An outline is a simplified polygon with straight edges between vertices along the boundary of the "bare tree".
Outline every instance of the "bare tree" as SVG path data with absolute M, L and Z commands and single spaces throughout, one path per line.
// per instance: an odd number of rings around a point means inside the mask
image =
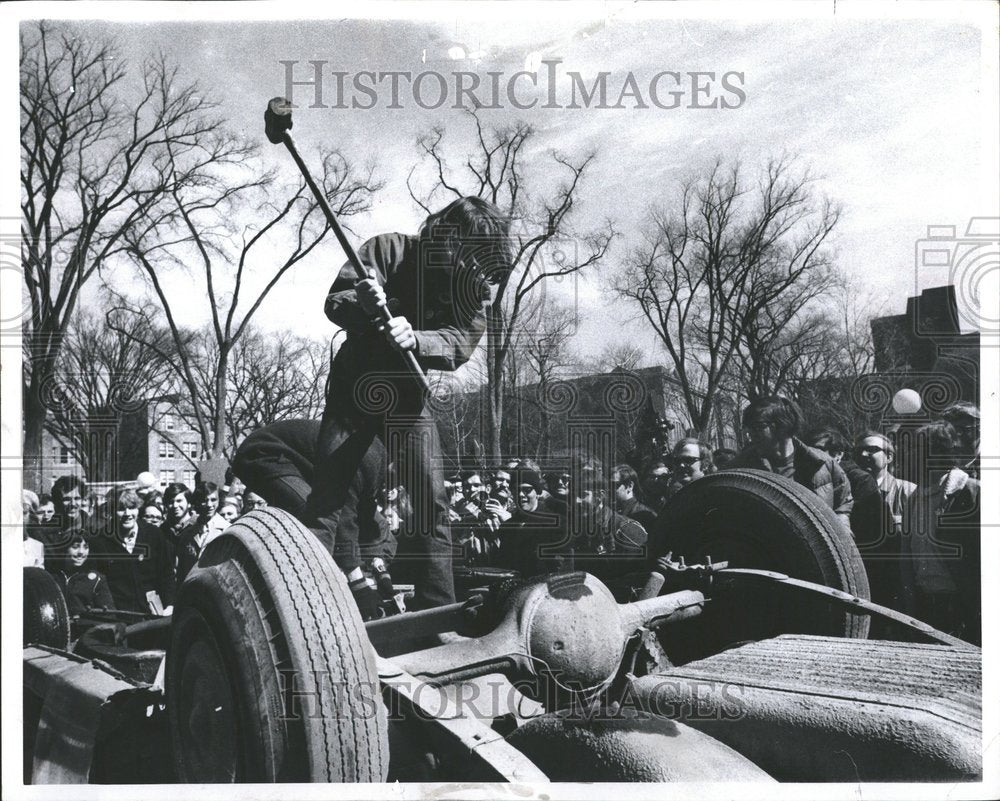
M 225 410 L 229 432 L 229 453 L 253 430 L 280 420 L 297 418 L 318 419 L 322 416 L 326 395 L 325 390 L 330 362 L 329 344 L 297 336 L 289 332 L 264 333 L 258 330 L 251 330 L 241 339 L 232 352 L 227 402 Z
M 195 85 L 183 85 L 163 59 L 150 59 L 142 66 L 137 86 L 127 80 L 128 67 L 115 43 L 75 35 L 71 28 L 42 22 L 22 30 L 20 66 L 20 124 L 22 211 L 22 265 L 31 314 L 23 322 L 24 362 L 24 460 L 27 484 L 40 485 L 41 439 L 48 415 L 46 400 L 52 395 L 63 337 L 79 303 L 81 291 L 96 273 L 123 253 L 127 235 L 141 222 L 158 216 L 161 204 L 171 193 L 198 182 L 208 169 L 241 161 L 246 151 L 238 141 L 217 138 L 220 124 L 212 104 Z M 165 169 L 169 154 L 185 168 L 175 170 Z
M 839 209 L 826 199 L 815 198 L 808 173 L 798 173 L 784 160 L 771 160 L 754 187 L 744 178 L 738 165 L 726 168 L 718 161 L 707 177 L 683 184 L 678 202 L 668 211 L 653 211 L 644 237 L 647 244 L 630 255 L 623 271 L 612 280 L 613 290 L 637 307 L 664 345 L 678 379 L 692 427 L 702 435 L 710 432 L 717 396 L 730 374 L 748 330 L 762 320 L 777 316 L 775 305 L 781 298 L 827 280 L 832 264 L 824 246 L 839 218 Z
M 169 333 L 153 320 L 136 318 L 128 322 L 133 328 L 126 334 L 108 327 L 102 313 L 83 311 L 74 316 L 64 337 L 56 369 L 56 394 L 51 399 L 45 427 L 60 443 L 69 448 L 92 481 L 115 480 L 113 457 L 102 434 L 109 426 L 116 428 L 126 414 L 143 410 L 145 399 L 167 392 L 170 386 L 171 370 L 164 356 L 171 348 Z M 137 344 L 140 339 L 155 343 L 160 352 Z
M 798 400 L 808 421 L 814 426 L 834 427 L 847 434 L 857 433 L 878 423 L 868 412 L 858 408 L 852 396 L 854 382 L 875 370 L 875 353 L 870 320 L 884 313 L 884 304 L 877 304 L 862 291 L 857 281 L 840 278 L 837 282 L 822 313 L 812 346 L 805 349 L 790 371 L 789 382 L 790 393 Z
M 441 436 L 442 452 L 456 466 L 462 463 L 467 456 L 479 461 L 483 458 L 483 451 L 477 417 L 481 409 L 479 390 L 482 384 L 483 365 L 470 363 L 474 369 L 466 369 L 459 373 L 433 372 L 431 378 L 431 385 L 433 412 Z
M 646 357 L 646 351 L 641 347 L 627 341 L 615 344 L 610 344 L 604 347 L 600 353 L 593 361 L 591 367 L 592 371 L 601 373 L 610 372 L 617 369 L 630 372 L 639 368 Z
M 578 360 L 570 345 L 576 330 L 576 313 L 570 306 L 549 300 L 537 305 L 532 314 L 524 319 L 518 347 L 513 352 L 524 367 L 523 383 L 530 381 L 535 384 L 531 389 L 523 388 L 520 394 L 522 400 L 536 407 L 539 415 L 539 429 L 533 458 L 538 459 L 550 456 L 552 416 L 548 400 L 551 383 L 563 376 L 567 369 Z
M 304 181 L 287 188 L 261 169 L 255 147 L 250 149 L 241 174 L 234 170 L 194 187 L 183 186 L 170 193 L 170 212 L 129 233 L 127 252 L 145 278 L 152 302 L 162 308 L 178 354 L 173 363 L 178 383 L 185 388 L 194 428 L 199 432 L 206 460 L 225 454 L 227 443 L 227 406 L 231 376 L 230 363 L 235 349 L 274 286 L 319 244 L 329 229 Z M 374 178 L 374 167 L 356 168 L 338 150 L 320 153 L 320 182 L 335 213 L 342 219 L 365 212 L 382 184 Z M 177 321 L 176 309 L 192 303 L 195 296 L 207 301 L 210 324 L 207 338 L 194 344 Z M 182 272 L 191 276 L 197 291 L 187 282 L 183 295 L 169 290 L 165 276 Z M 118 294 L 121 311 L 141 316 L 145 300 L 137 302 Z M 284 241 L 280 238 L 286 230 L 291 235 Z M 176 167 L 168 157 L 168 170 Z
M 557 185 L 543 188 L 528 179 L 526 160 L 535 130 L 523 122 L 505 126 L 484 127 L 477 113 L 469 112 L 474 129 L 471 144 L 459 149 L 462 155 L 451 158 L 446 154 L 444 129 L 436 128 L 417 141 L 430 176 L 428 189 L 420 191 L 414 188 L 414 168 L 407 181 L 412 199 L 429 215 L 433 205 L 467 195 L 476 195 L 494 203 L 513 219 L 514 271 L 502 279 L 487 310 L 486 353 L 487 421 L 486 444 L 490 458 L 500 459 L 508 382 L 505 377 L 518 323 L 533 297 L 542 293 L 549 278 L 572 275 L 601 261 L 616 234 L 610 220 L 599 230 L 577 232 L 574 226 L 574 211 L 581 203 L 584 180 L 595 154 L 575 158 L 554 152 L 532 162 L 532 174 L 556 176 Z

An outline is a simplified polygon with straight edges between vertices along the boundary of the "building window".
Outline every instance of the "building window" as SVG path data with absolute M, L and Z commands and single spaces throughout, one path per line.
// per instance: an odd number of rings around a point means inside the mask
M 184 484 L 191 488 L 195 487 L 195 482 L 196 470 L 185 470 L 183 473 L 183 480 Z
M 175 470 L 171 469 L 167 469 L 165 470 L 161 470 L 160 475 L 160 481 L 161 485 L 165 484 L 174 483 L 176 479 L 175 477 L 176 475 Z
M 159 458 L 173 458 L 175 455 L 173 443 L 163 440 L 159 441 Z
M 184 445 L 184 452 L 189 458 L 196 459 L 200 456 L 198 442 L 186 442 Z
M 59 459 L 60 463 L 65 465 L 70 463 L 70 449 L 66 446 L 60 446 L 60 454 Z
M 175 426 L 173 414 L 165 414 L 163 417 L 163 425 L 165 430 L 169 431 L 173 431 Z

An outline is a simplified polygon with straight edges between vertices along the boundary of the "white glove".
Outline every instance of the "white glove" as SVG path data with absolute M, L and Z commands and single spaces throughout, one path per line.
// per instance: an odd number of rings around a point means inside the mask
M 965 487 L 970 477 L 962 470 L 956 467 L 949 471 L 941 480 L 940 484 L 943 488 L 945 497 L 952 495 Z

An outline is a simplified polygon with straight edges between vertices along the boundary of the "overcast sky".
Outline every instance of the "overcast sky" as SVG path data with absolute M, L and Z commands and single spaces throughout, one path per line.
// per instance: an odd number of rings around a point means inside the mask
M 965 21 L 824 19 L 756 21 L 640 20 L 628 13 L 569 21 L 570 14 L 515 14 L 505 19 L 472 17 L 472 10 L 455 7 L 439 20 L 360 20 L 238 23 L 86 23 L 80 35 L 116 35 L 132 65 L 160 49 L 181 66 L 182 74 L 224 99 L 224 112 L 238 129 L 263 139 L 262 113 L 268 98 L 285 93 L 283 60 L 296 60 L 296 77 L 310 77 L 309 59 L 325 60 L 329 71 L 456 70 L 513 72 L 536 68 L 541 58 L 560 58 L 560 93 L 568 95 L 567 71 L 576 71 L 589 81 L 600 71 L 609 71 L 613 96 L 629 71 L 645 91 L 652 76 L 661 71 L 741 72 L 746 101 L 731 109 L 581 109 L 483 110 L 485 123 L 526 120 L 538 129 L 527 168 L 533 186 L 553 186 L 550 149 L 574 156 L 596 149 L 598 156 L 583 188 L 576 221 L 582 231 L 611 216 L 623 234 L 602 269 L 605 277 L 636 243 L 636 232 L 650 204 L 670 205 L 677 183 L 718 158 L 740 159 L 752 170 L 772 155 L 793 154 L 820 177 L 820 189 L 843 205 L 845 213 L 834 238 L 840 264 L 864 289 L 888 300 L 891 310 L 901 311 L 914 286 L 947 283 L 938 275 L 915 275 L 914 248 L 929 224 L 955 224 L 962 234 L 969 216 L 990 213 L 996 202 L 983 188 L 983 107 L 980 29 Z M 401 109 L 388 109 L 388 85 L 382 85 L 378 107 L 372 110 L 299 108 L 295 113 L 295 139 L 307 157 L 318 144 L 336 145 L 358 160 L 373 159 L 387 184 L 371 214 L 357 225 L 359 240 L 383 231 L 413 232 L 421 220 L 403 182 L 418 158 L 414 140 L 433 125 L 444 126 L 452 137 L 468 137 L 470 129 L 460 110 L 419 108 L 403 88 Z M 259 314 L 260 324 L 324 336 L 330 331 L 320 300 L 343 257 L 332 237 L 283 283 Z M 621 328 L 624 311 L 610 300 L 597 274 L 578 285 L 581 310 L 580 349 L 593 352 L 609 341 L 608 330 L 653 343 L 642 324 Z M 292 169 L 285 149 L 267 146 L 266 157 L 286 171 Z M 336 82 L 328 74 L 325 100 L 333 103 Z M 203 302 L 190 304 L 190 315 L 208 314 Z M 458 46 L 474 58 L 451 62 Z M 518 96 L 531 99 L 531 87 L 522 81 Z M 312 99 L 308 88 L 294 98 L 305 105 Z M 651 363 L 663 358 L 651 345 Z

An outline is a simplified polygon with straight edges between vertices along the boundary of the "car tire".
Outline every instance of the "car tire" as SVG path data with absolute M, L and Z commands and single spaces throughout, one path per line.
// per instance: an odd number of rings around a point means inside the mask
M 867 574 L 851 534 L 834 512 L 811 491 L 785 478 L 763 471 L 744 469 L 710 474 L 687 485 L 669 501 L 659 518 L 663 523 L 656 546 L 659 551 L 673 550 L 675 560 L 681 555 L 690 563 L 704 560 L 706 556 L 730 562 L 728 566 L 769 570 L 836 589 L 856 597 L 870 598 Z M 739 639 L 751 640 L 779 633 L 798 633 L 859 638 L 867 637 L 869 619 L 828 602 L 759 588 L 738 591 L 746 593 L 744 610 L 734 610 L 734 618 L 748 624 L 752 615 L 757 621 L 750 629 L 744 625 Z
M 179 589 L 175 600 L 170 646 L 167 653 L 166 693 L 174 757 L 181 782 L 384 782 L 388 764 L 388 726 L 380 692 L 374 653 L 341 571 L 311 533 L 288 513 L 270 508 L 245 515 L 205 548 L 198 562 Z
M 45 569 L 37 567 L 24 567 L 23 572 L 24 593 L 23 598 L 23 645 L 36 644 L 66 650 L 70 647 L 70 629 L 69 614 L 65 597 L 55 578 Z

